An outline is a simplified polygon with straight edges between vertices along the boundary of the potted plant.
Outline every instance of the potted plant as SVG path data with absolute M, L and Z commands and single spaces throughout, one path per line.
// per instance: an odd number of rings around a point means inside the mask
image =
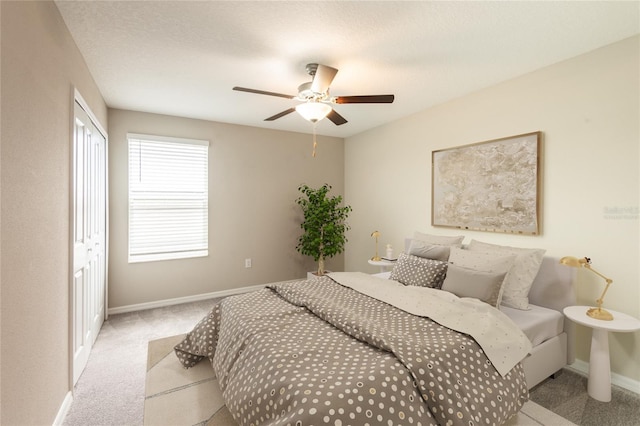
M 349 206 L 340 206 L 342 202 L 342 196 L 327 196 L 332 186 L 325 184 L 316 190 L 304 184 L 297 189 L 304 195 L 296 199 L 296 203 L 301 207 L 304 219 L 300 226 L 304 233 L 299 237 L 296 249 L 300 254 L 311 256 L 318 264 L 317 275 L 325 275 L 324 260 L 344 252 L 344 246 L 347 240 L 345 233 L 349 228 L 346 220 L 353 209 Z

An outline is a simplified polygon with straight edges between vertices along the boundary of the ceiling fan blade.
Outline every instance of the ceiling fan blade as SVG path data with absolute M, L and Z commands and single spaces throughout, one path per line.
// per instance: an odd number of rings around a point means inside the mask
M 326 93 L 338 70 L 334 68 L 320 64 L 318 64 L 312 83 L 311 88 L 312 91 L 318 93 Z
M 294 96 L 278 93 L 272 92 L 253 89 L 241 87 L 235 86 L 237 87 L 233 87 L 233 90 L 251 93 L 265 95 L 280 97 L 286 98 L 289 99 L 294 99 L 295 97 Z
M 284 116 L 289 114 L 296 110 L 294 109 L 296 108 L 290 108 L 277 114 L 273 116 L 267 118 L 263 121 L 273 121 Z
M 365 95 L 361 96 L 339 96 L 335 97 L 334 102 L 338 104 L 351 104 L 374 103 L 393 103 L 394 99 L 394 95 Z
M 338 113 L 333 108 L 326 117 L 336 125 L 341 125 L 347 123 L 347 120 Z

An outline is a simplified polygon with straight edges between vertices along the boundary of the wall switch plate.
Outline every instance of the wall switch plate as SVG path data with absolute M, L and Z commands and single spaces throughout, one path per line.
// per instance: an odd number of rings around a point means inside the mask
M 245 268 L 251 268 L 252 266 L 252 260 L 251 258 L 247 258 L 246 260 L 245 258 Z

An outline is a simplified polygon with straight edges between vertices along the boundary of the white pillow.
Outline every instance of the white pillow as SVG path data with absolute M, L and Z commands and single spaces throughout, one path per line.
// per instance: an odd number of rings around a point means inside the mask
M 430 244 L 441 245 L 446 245 L 460 247 L 465 236 L 444 236 L 427 234 L 416 231 L 415 230 L 413 238 Z
M 480 252 L 473 252 L 465 249 L 452 247 L 450 251 L 449 261 L 452 265 L 481 272 L 485 272 L 495 274 L 504 274 L 508 275 L 514 264 L 516 256 L 509 254 L 499 254 Z M 499 305 L 502 301 L 504 291 L 506 284 L 506 276 L 498 296 L 497 301 L 495 306 Z M 473 286 L 473 283 L 468 284 Z
M 468 250 L 472 252 L 481 252 L 493 254 L 510 255 L 516 256 L 513 267 L 506 276 L 503 288 L 503 293 L 502 304 L 509 307 L 522 310 L 530 310 L 528 297 L 529 291 L 540 268 L 546 250 L 533 248 L 534 249 L 504 246 L 481 242 L 473 239 L 468 246 Z
M 457 266 L 484 272 L 508 272 L 514 264 L 516 256 L 512 254 L 497 254 L 484 252 L 472 251 L 471 250 L 453 247 L 450 250 L 449 262 Z

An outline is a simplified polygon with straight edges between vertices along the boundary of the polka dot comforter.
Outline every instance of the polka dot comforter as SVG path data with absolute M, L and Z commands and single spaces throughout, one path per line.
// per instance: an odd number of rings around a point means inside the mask
M 339 284 L 325 276 L 308 280 L 273 284 L 262 290 L 222 299 L 174 349 L 178 358 L 187 369 L 206 357 L 211 361 L 229 411 L 240 425 L 500 425 L 517 413 L 529 397 L 522 365 L 518 364 L 503 377 L 496 370 L 473 338 L 439 325 L 428 318 L 413 315 Z

